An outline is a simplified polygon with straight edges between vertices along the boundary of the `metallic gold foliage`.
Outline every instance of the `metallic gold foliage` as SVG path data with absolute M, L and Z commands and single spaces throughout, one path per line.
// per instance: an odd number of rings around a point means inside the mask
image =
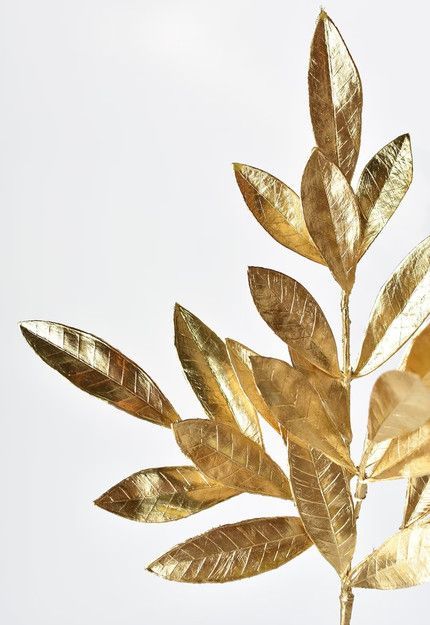
M 335 377 L 340 374 L 338 362 L 336 345 L 332 331 L 321 309 L 313 297 L 302 285 L 292 278 L 273 270 L 256 267 L 250 267 L 249 272 L 249 282 L 252 295 L 258 311 L 262 317 L 275 333 L 291 347 L 304 356 L 312 363 Z
M 236 179 L 245 201 L 255 218 L 274 239 L 286 247 L 316 262 L 324 264 L 322 257 L 310 236 L 305 223 L 300 199 L 296 193 L 285 184 L 270 174 L 260 169 L 246 165 L 235 163 L 234 167 Z
M 405 356 L 402 363 L 401 368 L 405 370 L 416 374 L 420 376 L 426 384 L 430 386 L 430 323 L 414 339 L 411 343 L 410 347 Z
M 357 69 L 337 28 L 325 12 L 321 11 L 312 42 L 308 78 L 310 112 L 316 143 L 330 161 L 339 167 L 347 179 L 351 180 L 359 153 L 361 137 L 362 93 L 361 82 Z
M 424 519 L 430 515 L 430 476 L 425 476 L 421 477 L 409 479 L 406 500 L 406 504 L 403 519 L 403 526 L 409 526 Z
M 142 470 L 130 476 L 111 488 L 95 501 L 96 505 L 118 515 L 132 520 L 149 523 L 158 523 L 176 520 L 187 517 L 208 508 L 237 494 L 237 490 L 228 488 L 207 478 L 201 471 L 191 466 L 176 466 Z
M 282 361 L 270 358 L 256 357 L 251 358 L 256 383 L 265 401 L 278 420 L 281 430 L 285 437 L 302 444 L 309 445 L 322 452 L 335 462 L 345 467 L 354 474 L 355 468 L 350 458 L 348 449 L 335 425 L 330 419 L 317 393 L 304 374 Z
M 91 334 L 57 323 L 45 321 L 26 321 L 21 324 L 21 331 L 30 345 L 45 362 L 81 389 L 99 398 L 103 399 L 134 416 L 168 427 L 179 418 L 173 407 L 150 377 L 137 365 L 113 347 Z
M 195 419 L 180 422 L 183 427 L 174 428 L 176 439 L 180 448 L 207 477 L 225 486 L 247 492 L 255 493 L 288 499 L 292 498 L 288 480 L 280 468 L 264 451 L 260 446 L 234 428 L 226 424 L 207 420 Z
M 402 200 L 412 181 L 413 169 L 411 148 L 409 135 L 405 134 L 398 137 L 385 146 L 369 161 L 361 174 L 357 190 L 357 195 L 362 217 L 362 233 L 360 251 L 360 256 L 362 256 L 387 223 Z
M 225 344 L 219 337 L 194 315 L 180 306 L 176 304 L 174 317 L 175 327 L 175 343 L 183 368 L 192 387 L 209 417 L 219 421 L 238 426 L 242 432 L 262 445 L 262 436 L 257 414 L 255 409 L 241 387 L 231 365 Z
M 286 563 L 307 549 L 312 543 L 307 535 L 299 518 L 295 517 L 274 517 L 249 520 L 212 529 L 175 547 L 149 565 L 148 570 L 170 580 L 195 583 L 215 583 L 226 582 L 249 577 L 274 569 Z
M 321 254 L 337 281 L 346 292 L 350 292 L 354 283 L 358 249 L 360 244 L 360 215 L 358 203 L 355 195 L 347 180 L 338 167 L 327 159 L 320 150 L 315 148 L 305 168 L 302 180 L 301 192 L 304 214 L 307 227 Z
M 401 530 L 389 539 L 381 546 L 372 553 L 362 562 L 354 568 L 351 574 L 351 582 L 354 587 L 371 588 L 386 590 L 410 587 L 430 580 L 430 524 L 426 525 L 418 525 Z
M 342 468 L 330 460 L 320 452 L 303 446 L 290 441 L 288 447 L 291 485 L 300 515 L 307 532 L 321 553 L 332 565 L 341 576 L 350 566 L 355 547 L 356 539 L 356 530 L 353 505 L 350 492 L 349 479 Z
M 366 332 L 355 373 L 360 376 L 368 374 L 385 362 L 413 335 L 430 313 L 430 236 L 417 246 L 403 261 L 397 268 L 392 276 L 381 290 L 374 305 Z

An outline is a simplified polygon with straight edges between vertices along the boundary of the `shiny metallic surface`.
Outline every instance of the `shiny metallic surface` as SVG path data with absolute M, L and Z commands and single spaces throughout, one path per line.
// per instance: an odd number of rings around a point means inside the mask
M 409 479 L 403 521 L 403 526 L 409 526 L 420 521 L 425 520 L 430 521 L 430 493 L 430 476 L 425 476 L 421 477 Z

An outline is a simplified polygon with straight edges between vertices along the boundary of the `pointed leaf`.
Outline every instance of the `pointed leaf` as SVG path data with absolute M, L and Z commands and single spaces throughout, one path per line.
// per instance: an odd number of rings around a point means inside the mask
M 335 462 L 355 473 L 355 468 L 350 458 L 348 449 L 326 412 L 324 407 L 317 393 L 304 375 L 286 363 L 275 359 L 256 356 L 251 359 L 256 383 L 265 401 L 278 420 L 284 437 L 294 440 L 300 444 L 309 445 L 322 452 Z
M 403 526 L 409 526 L 421 520 L 430 515 L 430 476 L 422 476 L 424 477 L 413 478 L 409 480 L 403 522 Z
M 362 94 L 361 82 L 357 69 L 337 28 L 325 12 L 321 11 L 312 42 L 308 78 L 310 112 L 316 143 L 330 161 L 336 164 L 342 171 L 348 180 L 352 178 L 359 152 L 361 136 Z
M 279 427 L 277 420 L 269 409 L 256 385 L 252 370 L 251 357 L 259 355 L 244 345 L 231 339 L 226 339 L 226 345 L 230 360 L 242 388 L 257 411 L 278 433 Z
M 362 233 L 360 251 L 360 257 L 364 254 L 370 245 L 383 229 L 399 205 L 411 183 L 413 174 L 412 155 L 409 135 L 405 134 L 398 137 L 382 148 L 367 164 L 360 177 L 357 191 L 357 195 L 362 217 Z
M 222 423 L 199 419 L 181 421 L 181 427 L 174 428 L 176 439 L 180 448 L 207 477 L 230 488 L 235 488 L 241 491 L 261 494 L 288 499 L 292 497 L 288 480 L 277 464 L 268 456 L 260 446 L 234 428 Z
M 430 385 L 430 357 L 430 323 L 413 340 L 404 358 L 401 369 L 414 373 L 420 376 L 426 384 Z
M 387 590 L 410 587 L 430 580 L 430 525 L 419 525 L 403 529 L 391 537 L 381 546 L 372 553 L 362 562 L 354 568 L 351 574 L 352 587 L 357 587 Z
M 356 529 L 353 505 L 350 492 L 349 481 L 344 470 L 325 456 L 320 452 L 302 446 L 290 441 L 288 448 L 289 456 L 291 485 L 300 515 L 307 532 L 321 553 L 332 565 L 341 576 L 350 566 L 354 551 L 356 540 Z
M 350 292 L 355 280 L 355 272 L 361 233 L 360 213 L 357 200 L 351 187 L 339 168 L 327 159 L 320 150 L 315 148 L 305 168 L 302 180 L 301 193 L 304 215 L 307 227 L 314 241 L 336 280 L 346 292 Z
M 185 466 L 176 466 L 142 470 L 128 477 L 110 489 L 95 501 L 96 505 L 110 512 L 132 520 L 149 523 L 157 523 L 171 521 L 184 518 L 206 509 L 238 494 L 237 490 L 228 488 L 210 480 L 195 467 Z
M 249 283 L 254 302 L 260 315 L 277 335 L 291 347 L 303 355 L 312 363 L 335 377 L 340 375 L 336 345 L 332 331 L 320 307 L 308 291 L 297 281 L 279 272 L 263 268 L 249 267 Z
M 233 425 L 237 425 L 242 432 L 262 445 L 262 436 L 257 414 L 253 406 L 241 388 L 230 362 L 225 344 L 217 335 L 194 315 L 180 306 L 176 304 L 174 317 L 175 327 L 175 343 L 182 366 L 193 389 L 209 417 Z
M 285 184 L 267 172 L 244 164 L 235 163 L 234 167 L 236 179 L 245 201 L 255 218 L 274 239 L 286 247 L 313 261 L 324 264 L 324 260 L 311 238 L 307 229 L 299 196 Z
M 372 372 L 392 356 L 414 333 L 428 316 L 430 312 L 430 237 L 427 237 L 409 254 L 397 268 L 392 276 L 381 290 L 374 305 L 366 332 L 359 360 L 354 374 L 362 376 Z
M 305 531 L 299 517 L 274 517 L 255 519 L 218 527 L 178 545 L 149 565 L 148 570 L 170 580 L 192 583 L 218 583 L 247 578 L 276 568 L 288 562 L 311 546 L 311 542 Z
M 82 390 L 103 400 L 132 415 L 169 428 L 172 423 L 178 421 L 179 417 L 170 403 L 150 377 L 137 365 L 113 347 L 95 336 L 74 328 L 57 323 L 45 321 L 28 321 L 21 323 L 22 333 L 30 345 L 45 362 Z

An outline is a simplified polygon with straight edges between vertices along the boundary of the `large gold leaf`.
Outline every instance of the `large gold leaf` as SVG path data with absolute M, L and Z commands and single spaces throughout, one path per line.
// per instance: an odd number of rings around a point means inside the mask
M 235 163 L 234 167 L 236 179 L 245 201 L 255 218 L 274 239 L 286 247 L 318 263 L 324 264 L 324 260 L 311 238 L 307 229 L 299 196 L 285 184 L 270 174 L 260 169 L 247 165 Z
M 194 467 L 188 466 L 177 466 L 148 469 L 137 472 L 111 488 L 94 502 L 99 507 L 123 517 L 140 522 L 155 523 L 171 521 L 187 517 L 223 501 L 237 494 L 237 490 L 227 488 L 207 478 L 204 474 Z
M 275 517 L 248 520 L 212 529 L 175 547 L 149 565 L 148 570 L 170 580 L 192 583 L 221 583 L 249 577 L 274 569 L 288 562 L 311 546 L 311 541 L 307 535 L 299 518 L 295 517 Z
M 405 356 L 402 363 L 401 368 L 416 374 L 423 378 L 426 384 L 430 385 L 430 376 L 427 375 L 430 373 L 430 325 L 427 325 L 414 339 L 411 343 L 410 347 Z
M 342 171 L 348 180 L 351 180 L 357 160 L 361 141 L 362 92 L 360 78 L 357 69 L 337 28 L 325 12 L 321 11 L 312 42 L 308 78 L 310 111 L 316 143 L 330 161 L 336 164 Z
M 176 305 L 174 318 L 175 326 L 175 343 L 182 366 L 193 389 L 203 406 L 208 416 L 218 421 L 238 426 L 242 432 L 262 445 L 262 436 L 257 414 L 253 406 L 241 387 L 231 365 L 225 344 L 216 334 L 194 315 L 179 305 Z
M 257 353 L 240 343 L 231 339 L 226 339 L 226 344 L 231 363 L 242 388 L 260 415 L 277 431 L 279 431 L 279 425 L 277 420 L 268 407 L 261 395 L 256 384 L 252 370 L 251 357 L 259 355 Z
M 353 505 L 350 492 L 349 480 L 344 469 L 331 461 L 319 451 L 313 450 L 289 441 L 288 450 L 289 456 L 291 485 L 300 515 L 307 532 L 321 553 L 332 565 L 341 576 L 350 566 L 354 551 L 356 540 L 356 529 Z
M 351 443 L 352 437 L 352 433 L 348 410 L 347 395 L 345 387 L 340 380 L 332 377 L 311 363 L 301 354 L 290 347 L 289 351 L 292 364 L 297 370 L 306 375 L 308 380 L 318 393 L 331 419 L 336 425 L 337 429 L 343 436 L 347 444 Z
M 57 323 L 45 321 L 28 321 L 21 323 L 22 333 L 30 345 L 45 362 L 81 389 L 137 417 L 168 427 L 179 418 L 173 407 L 150 377 L 137 365 L 114 348 L 97 337 L 82 331 Z
M 402 200 L 412 181 L 413 169 L 411 148 L 409 135 L 405 134 L 398 137 L 382 148 L 367 164 L 360 177 L 357 191 L 357 195 L 362 217 L 362 233 L 360 251 L 360 257 L 364 254 L 370 245 L 382 230 L 393 214 Z
M 291 347 L 303 355 L 312 363 L 335 377 L 340 375 L 335 339 L 328 323 L 320 307 L 310 293 L 297 281 L 279 272 L 268 269 L 256 267 L 249 267 L 249 282 L 252 295 L 257 309 L 262 317 L 275 333 Z
M 421 520 L 430 515 L 430 476 L 425 476 L 421 477 L 409 479 L 406 499 L 406 503 L 403 520 L 403 526 L 409 526 Z
M 177 442 L 181 449 L 207 477 L 230 488 L 235 488 L 245 492 L 256 493 L 288 499 L 292 498 L 288 480 L 277 464 L 269 457 L 259 445 L 241 433 L 236 429 L 225 424 L 208 420 L 195 419 L 180 422 L 180 427 L 174 429 Z
M 425 525 L 418 525 L 401 530 L 390 538 L 353 569 L 351 576 L 352 587 L 357 587 L 387 590 L 410 587 L 430 580 L 430 524 Z
M 327 159 L 320 150 L 315 148 L 305 168 L 302 180 L 301 193 L 304 215 L 307 227 L 314 241 L 336 280 L 346 292 L 350 292 L 354 283 L 358 249 L 360 244 L 361 227 L 359 206 L 355 195 L 347 180 L 338 167 Z
M 368 426 L 368 441 L 378 443 L 386 439 L 402 436 L 417 429 L 430 419 L 430 391 L 416 375 L 403 371 L 388 371 L 380 376 L 373 387 L 370 402 Z
M 391 357 L 414 333 L 428 316 L 430 312 L 430 237 L 427 237 L 407 256 L 397 268 L 392 276 L 381 290 L 374 305 L 366 332 L 355 374 L 362 376 L 370 373 Z
M 301 444 L 308 445 L 322 452 L 335 462 L 342 465 L 355 474 L 356 470 L 350 458 L 348 449 L 335 425 L 329 418 L 317 392 L 309 382 L 306 376 L 286 363 L 276 359 L 257 356 L 252 358 L 252 365 L 256 383 L 265 401 L 278 420 L 282 432 L 285 438 L 292 439 Z

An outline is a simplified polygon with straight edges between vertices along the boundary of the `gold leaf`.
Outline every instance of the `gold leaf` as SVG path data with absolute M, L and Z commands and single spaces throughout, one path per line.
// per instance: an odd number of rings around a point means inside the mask
M 231 339 L 226 339 L 226 344 L 231 363 L 242 388 L 260 415 L 279 433 L 279 425 L 277 420 L 268 407 L 261 395 L 255 382 L 254 376 L 252 372 L 251 357 L 259 355 L 249 348 L 238 342 Z
M 430 384 L 429 378 L 427 377 L 430 372 L 430 325 L 428 325 L 415 337 L 411 344 L 409 349 L 406 354 L 400 368 L 416 374 L 423 378 L 424 382 Z
M 291 347 L 306 357 L 310 362 L 335 377 L 340 375 L 335 339 L 328 323 L 321 309 L 313 297 L 302 285 L 292 278 L 273 270 L 256 267 L 249 267 L 249 283 L 253 299 L 259 313 L 266 322 L 277 335 Z
M 390 538 L 353 569 L 351 576 L 352 587 L 357 587 L 387 590 L 410 587 L 430 580 L 430 525 L 417 525 L 410 528 L 402 529 Z
M 392 276 L 381 290 L 374 305 L 366 332 L 355 374 L 362 376 L 372 372 L 392 356 L 414 333 L 428 316 L 430 311 L 430 237 L 427 237 L 407 256 L 397 268 Z
M 95 501 L 96 505 L 108 511 L 132 520 L 150 523 L 158 523 L 182 519 L 221 502 L 237 494 L 237 490 L 228 488 L 210 480 L 195 467 L 187 466 L 177 466 L 148 469 L 142 470 L 128 477 L 110 489 Z
M 382 148 L 367 164 L 360 177 L 357 191 L 357 195 L 362 217 L 362 237 L 359 256 L 362 256 L 387 223 L 402 200 L 412 181 L 413 169 L 411 148 L 409 135 L 405 134 L 398 137 Z
M 284 246 L 318 263 L 324 264 L 324 261 L 310 236 L 305 223 L 300 198 L 291 188 L 270 174 L 260 169 L 235 162 L 234 167 L 236 179 L 245 201 L 255 218 L 274 239 Z
M 403 522 L 404 527 L 409 526 L 417 522 L 422 520 L 430 514 L 430 476 L 422 476 L 424 477 L 413 478 L 409 480 Z
M 327 414 L 318 394 L 304 375 L 283 361 L 256 356 L 251 359 L 256 383 L 265 401 L 279 422 L 284 437 L 309 446 L 321 451 L 333 461 L 343 466 L 355 474 L 356 470 L 350 458 L 348 449 L 332 421 Z
M 28 321 L 21 323 L 22 333 L 30 345 L 45 362 L 82 390 L 103 400 L 132 415 L 169 428 L 172 423 L 178 421 L 179 417 L 170 403 L 150 377 L 137 365 L 114 348 L 97 337 L 82 331 L 57 323 L 45 321 Z
M 349 480 L 344 469 L 331 461 L 320 452 L 289 441 L 288 450 L 289 456 L 291 485 L 297 506 L 306 531 L 321 553 L 332 565 L 341 576 L 350 566 L 354 551 L 356 540 L 356 528 L 353 505 L 350 492 Z
M 175 436 L 180 448 L 207 477 L 225 486 L 247 492 L 262 494 L 287 499 L 292 498 L 288 480 L 277 464 L 269 457 L 259 445 L 241 433 L 236 429 L 225 424 L 208 420 L 195 419 L 180 422 L 178 428 L 174 427 Z
M 368 437 L 369 441 L 377 443 L 387 439 L 402 436 L 417 429 L 430 419 L 430 391 L 417 376 L 411 373 L 399 371 L 390 371 L 380 375 L 373 388 L 370 403 L 368 426 Z
M 195 316 L 181 306 L 176 305 L 174 318 L 175 326 L 175 343 L 182 366 L 191 385 L 209 417 L 233 425 L 237 425 L 242 432 L 262 445 L 262 436 L 257 414 L 253 406 L 241 388 L 230 362 L 225 344 L 217 335 Z
M 327 411 L 331 419 L 335 424 L 338 431 L 341 433 L 347 444 L 351 443 L 352 437 L 352 433 L 348 410 L 347 396 L 346 389 L 340 380 L 332 377 L 311 363 L 302 355 L 290 347 L 289 350 L 291 361 L 295 368 L 306 376 L 308 380 L 317 392 Z
M 312 543 L 307 535 L 299 518 L 295 517 L 274 517 L 272 518 L 260 518 L 218 527 L 178 545 L 149 565 L 148 570 L 169 580 L 192 583 L 218 583 L 247 578 L 277 568 L 291 560 L 310 547 Z
M 314 241 L 336 280 L 346 292 L 350 292 L 354 283 L 358 249 L 360 244 L 360 215 L 358 203 L 354 193 L 346 178 L 338 167 L 327 159 L 320 150 L 315 148 L 305 168 L 302 180 L 301 193 L 304 215 L 307 227 Z
M 353 60 L 337 28 L 325 12 L 321 11 L 312 42 L 308 78 L 310 112 L 316 143 L 330 161 L 336 164 L 342 171 L 347 179 L 351 180 L 359 153 L 361 137 L 362 91 L 360 78 Z

